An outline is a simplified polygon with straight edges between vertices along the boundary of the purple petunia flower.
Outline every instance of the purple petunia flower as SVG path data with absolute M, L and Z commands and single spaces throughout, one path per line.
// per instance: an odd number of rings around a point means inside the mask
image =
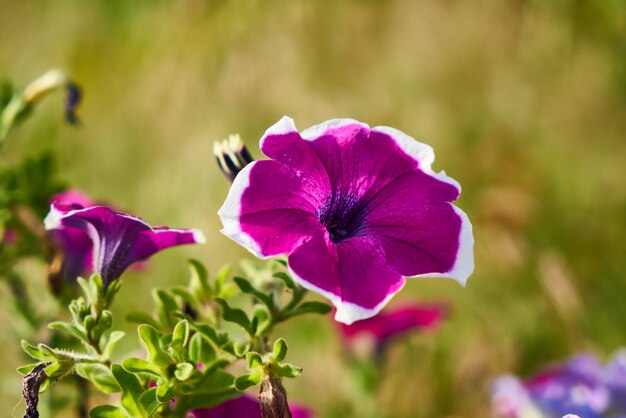
M 339 328 L 343 337 L 349 341 L 363 334 L 371 335 L 378 342 L 384 342 L 412 331 L 425 330 L 432 329 L 438 326 L 445 317 L 447 309 L 441 305 L 428 305 L 414 304 L 412 305 L 406 305 L 384 310 L 377 316 L 356 322 L 350 325 L 343 324 L 339 324 Z
M 494 385 L 493 403 L 496 416 L 506 418 L 558 418 L 568 414 L 578 415 L 585 418 L 625 417 L 626 413 L 624 407 L 624 383 L 616 383 L 614 364 L 604 366 L 592 355 L 579 355 L 560 365 L 554 366 L 524 382 L 512 376 L 499 378 Z
M 85 208 L 78 204 L 56 200 L 51 205 L 51 210 L 45 220 L 45 228 L 55 232 L 66 240 L 62 244 L 67 260 L 75 261 L 78 271 L 81 259 L 85 264 L 90 257 L 93 261 L 93 270 L 101 275 L 104 282 L 108 283 L 116 279 L 133 263 L 144 260 L 162 250 L 173 246 L 206 242 L 203 235 L 199 230 L 185 229 L 173 229 L 166 227 L 152 227 L 140 218 L 114 211 L 106 206 L 94 206 Z M 90 250 L 84 240 L 85 235 L 92 245 Z
M 201 409 L 195 410 L 189 413 L 188 418 L 232 418 L 236 417 L 247 418 L 262 418 L 260 405 L 258 399 L 248 395 L 229 400 L 215 407 L 208 409 Z M 304 407 L 296 405 L 290 405 L 290 410 L 293 418 L 313 418 L 313 413 L 308 409 Z
M 449 277 L 464 285 L 474 268 L 472 228 L 467 216 L 451 203 L 460 195 L 460 185 L 442 172 L 436 173 L 430 168 L 435 157 L 432 148 L 393 128 L 383 127 L 370 128 L 365 124 L 349 119 L 331 120 L 298 133 L 292 119 L 284 117 L 267 131 L 260 142 L 261 151 L 272 159 L 252 162 L 239 173 L 219 214 L 224 227 L 222 232 L 261 258 L 287 254 L 289 270 L 302 286 L 326 296 L 337 308 L 335 319 L 346 324 L 375 315 L 405 283 L 405 277 Z
M 61 278 L 71 282 L 75 281 L 79 276 L 93 272 L 93 245 L 91 240 L 85 231 L 77 228 L 62 228 L 49 231 L 50 236 L 55 245 L 61 250 L 62 258 L 62 264 L 59 273 Z M 94 206 L 95 204 L 88 196 L 77 190 L 73 189 L 69 189 L 52 197 L 50 202 L 58 207 L 63 207 L 66 211 Z

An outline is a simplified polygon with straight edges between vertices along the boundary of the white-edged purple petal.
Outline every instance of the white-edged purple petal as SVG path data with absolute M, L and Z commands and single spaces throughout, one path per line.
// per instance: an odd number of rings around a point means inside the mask
M 307 184 L 291 170 L 284 165 L 270 160 L 252 162 L 244 168 L 235 179 L 225 202 L 218 213 L 223 223 L 222 232 L 245 247 L 259 257 L 264 258 L 290 252 L 297 246 L 314 234 L 319 233 L 323 230 L 316 217 L 316 207 L 323 198 L 315 188 L 307 189 Z
M 352 119 L 334 119 L 298 133 L 292 119 L 285 117 L 268 129 L 261 140 L 261 151 L 273 160 L 252 163 L 239 173 L 219 214 L 224 226 L 222 232 L 261 258 L 288 254 L 290 270 L 303 286 L 318 292 L 329 298 L 337 308 L 336 320 L 347 323 L 374 316 L 403 285 L 405 276 L 446 276 L 464 284 L 473 270 L 473 239 L 471 225 L 463 212 L 451 204 L 460 194 L 460 185 L 443 173 L 433 173 L 431 166 L 434 159 L 432 148 L 395 129 L 384 127 L 373 128 Z
M 116 212 L 105 206 L 94 206 L 89 208 L 68 210 L 66 206 L 58 206 L 53 202 L 49 213 L 45 220 L 45 226 L 47 230 L 79 229 L 88 235 L 93 245 L 94 268 L 102 277 L 106 283 L 118 278 L 131 264 L 144 260 L 159 251 L 173 246 L 206 242 L 203 235 L 199 230 L 185 229 L 172 229 L 165 227 L 152 227 L 142 219 L 127 214 Z

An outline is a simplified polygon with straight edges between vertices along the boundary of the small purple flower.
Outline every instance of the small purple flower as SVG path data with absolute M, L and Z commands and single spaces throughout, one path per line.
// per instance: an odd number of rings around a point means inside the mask
M 441 305 L 431 305 L 411 304 L 392 308 L 384 310 L 379 314 L 370 318 L 355 322 L 351 325 L 339 324 L 339 328 L 344 339 L 349 341 L 363 334 L 371 335 L 378 342 L 384 342 L 412 331 L 419 331 L 432 329 L 438 326 L 443 320 L 446 315 L 447 309 Z
M 249 163 L 238 175 L 219 214 L 224 227 L 222 232 L 261 258 L 287 254 L 290 271 L 302 286 L 326 296 L 337 308 L 335 319 L 346 324 L 375 315 L 404 285 L 406 277 L 449 277 L 464 285 L 474 268 L 472 228 L 467 216 L 451 203 L 460 195 L 460 185 L 442 172 L 436 173 L 430 168 L 435 157 L 432 148 L 393 128 L 383 127 L 370 128 L 365 124 L 349 119 L 331 120 L 298 133 L 292 119 L 284 117 L 267 131 L 260 142 L 261 151 L 272 159 Z
M 206 241 L 201 231 L 188 229 L 173 229 L 166 227 L 152 227 L 142 219 L 126 214 L 114 211 L 106 206 L 94 206 L 85 208 L 77 204 L 68 204 L 61 201 L 51 203 L 51 210 L 45 220 L 45 228 L 52 231 L 62 231 L 66 237 L 78 238 L 80 232 L 87 235 L 92 245 L 93 266 L 95 271 L 101 275 L 104 282 L 109 283 L 117 278 L 133 263 L 144 260 L 161 250 L 174 246 L 186 244 L 202 243 Z M 85 259 L 85 247 L 72 239 L 72 243 L 77 246 L 67 245 L 65 249 L 67 256 L 78 259 Z
M 506 418 L 522 418 L 533 417 L 558 418 L 568 414 L 578 415 L 585 418 L 594 418 L 623 417 L 626 413 L 624 406 L 624 392 L 615 391 L 615 377 L 611 370 L 614 365 L 604 366 L 592 355 L 579 355 L 560 365 L 553 366 L 525 382 L 513 377 L 504 377 L 497 380 L 494 385 L 493 403 L 496 416 Z
M 188 418 L 233 418 L 237 417 L 246 418 L 262 418 L 261 410 L 259 402 L 256 398 L 248 395 L 229 400 L 215 407 L 208 409 L 201 409 L 195 410 L 189 413 Z M 293 418 L 313 418 L 313 413 L 307 408 L 297 405 L 290 405 L 290 410 Z

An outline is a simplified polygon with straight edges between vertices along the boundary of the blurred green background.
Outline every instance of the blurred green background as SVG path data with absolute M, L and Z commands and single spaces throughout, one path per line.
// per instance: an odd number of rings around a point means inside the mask
M 626 169 L 626 3 L 622 0 L 524 0 L 260 1 L 18 1 L 0 0 L 0 74 L 23 86 L 53 66 L 67 70 L 85 90 L 81 128 L 75 130 L 61 122 L 62 98 L 44 100 L 31 121 L 15 129 L 3 154 L 4 164 L 48 148 L 57 151 L 63 179 L 95 198 L 105 200 L 158 224 L 202 228 L 208 237 L 208 245 L 171 250 L 154 258 L 146 272 L 127 272 L 116 308 L 117 326 L 131 329 L 122 319 L 125 311 L 152 307 L 148 288 L 186 281 L 186 256 L 204 260 L 214 274 L 223 263 L 235 264 L 249 253 L 219 234 L 220 223 L 216 213 L 229 187 L 214 163 L 211 142 L 238 131 L 256 157 L 261 157 L 257 144 L 264 130 L 285 114 L 292 116 L 300 129 L 333 117 L 352 117 L 374 125 L 392 125 L 435 147 L 436 166 L 461 182 L 464 188 L 459 204 L 469 215 L 475 227 L 476 271 L 465 289 L 446 279 L 411 280 L 393 303 L 412 298 L 449 301 L 453 312 L 438 332 L 412 336 L 392 346 L 379 400 L 389 417 L 484 417 L 489 415 L 489 380 L 501 373 L 529 374 L 543 364 L 585 349 L 605 356 L 626 343 Z M 353 416 L 353 392 L 332 322 L 322 318 L 302 318 L 279 330 L 289 341 L 291 361 L 305 368 L 302 377 L 286 383 L 291 399 L 305 403 L 327 416 Z M 20 378 L 14 369 L 25 361 L 19 351 L 19 328 L 8 310 L 8 293 L 2 287 L 0 411 L 10 412 L 19 402 Z M 41 265 L 25 263 L 35 296 L 45 290 L 45 271 Z M 135 339 L 130 333 L 125 350 L 134 349 Z

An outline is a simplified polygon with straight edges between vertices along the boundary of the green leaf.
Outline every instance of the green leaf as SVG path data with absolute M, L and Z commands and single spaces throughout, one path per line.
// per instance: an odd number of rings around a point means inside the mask
M 267 294 L 260 291 L 253 286 L 247 279 L 240 277 L 235 277 L 234 280 L 236 284 L 242 292 L 253 295 L 254 296 L 265 305 L 266 305 L 272 313 L 275 309 L 274 297 L 273 293 Z
M 198 333 L 193 333 L 195 334 L 191 337 L 188 349 L 188 353 L 189 359 L 195 363 L 200 363 L 207 364 L 213 361 L 217 356 L 217 352 L 213 346 L 202 334 Z
M 158 365 L 159 367 L 164 368 L 172 362 L 171 357 L 161 350 L 159 334 L 156 329 L 155 329 L 149 325 L 144 324 L 138 326 L 138 333 L 143 345 L 146 349 L 148 353 L 148 360 Z
M 117 343 L 124 337 L 125 333 L 122 331 L 112 331 L 109 335 L 108 339 L 105 345 L 102 356 L 107 361 L 111 356 Z
M 110 405 L 102 405 L 96 407 L 92 409 L 89 413 L 90 418 L 129 418 L 129 416 L 127 415 L 118 407 Z
M 170 382 L 163 380 L 159 382 L 156 388 L 156 398 L 159 402 L 164 403 L 169 402 L 175 397 L 176 393 L 176 387 Z
M 193 259 L 189 259 L 190 277 L 190 281 L 189 288 L 195 293 L 196 297 L 200 300 L 205 300 L 213 294 L 213 290 L 210 285 L 208 278 L 208 273 L 204 265 L 200 261 Z
M 273 348 L 272 355 L 273 361 L 278 362 L 283 361 L 286 356 L 287 352 L 287 346 L 286 341 L 282 338 L 280 338 L 275 341 Z
M 150 418 L 153 415 L 157 409 L 161 404 L 158 400 L 156 396 L 157 388 L 153 387 L 144 392 L 140 397 L 139 401 L 143 409 Z
M 222 298 L 230 296 L 230 295 L 224 293 L 225 289 L 225 285 L 228 278 L 230 274 L 230 266 L 226 265 L 220 269 L 216 275 L 215 282 L 215 289 L 214 294 Z
M 285 317 L 291 317 L 303 314 L 312 313 L 321 314 L 325 315 L 331 312 L 332 308 L 329 304 L 322 302 L 313 301 L 309 301 L 301 304 L 291 311 L 285 313 Z
M 117 382 L 110 369 L 102 364 L 92 363 L 83 363 L 75 365 L 75 369 L 78 375 L 89 380 L 101 391 L 107 393 L 116 393 L 121 391 L 121 389 Z
M 121 404 L 131 417 L 143 417 L 147 416 L 143 413 L 140 402 L 140 397 L 143 392 L 143 389 L 139 380 L 135 375 L 125 370 L 121 365 L 113 364 L 111 369 L 113 374 L 120 386 L 122 391 Z
M 297 285 L 289 275 L 283 272 L 278 272 L 273 274 L 273 277 L 280 279 L 284 282 L 287 287 L 288 288 L 293 290 L 297 288 Z
M 76 338 L 82 341 L 86 341 L 87 337 L 82 329 L 77 326 L 66 322 L 56 321 L 48 324 L 48 328 L 52 330 L 59 330 L 67 332 Z
M 250 343 L 235 343 L 234 346 L 234 351 L 237 357 L 243 357 L 247 354 L 251 347 Z
M 130 372 L 135 373 L 146 373 L 161 377 L 163 373 L 161 368 L 157 365 L 153 363 L 140 358 L 135 357 L 131 357 L 124 360 L 122 364 L 124 368 Z
M 152 316 L 148 314 L 143 312 L 134 311 L 126 314 L 126 320 L 133 323 L 142 324 L 147 324 L 152 326 L 157 329 L 159 328 L 158 322 L 154 320 Z
M 174 373 L 176 379 L 180 381 L 184 381 L 190 378 L 194 370 L 194 366 L 192 364 L 188 363 L 180 363 L 176 365 L 176 369 Z
M 156 303 L 157 315 L 163 325 L 169 327 L 173 327 L 175 320 L 173 316 L 174 313 L 179 310 L 178 304 L 175 299 L 168 291 L 161 289 L 157 289 L 152 293 Z
M 226 301 L 220 298 L 216 298 L 215 301 L 219 304 L 222 309 L 222 315 L 225 321 L 236 323 L 245 329 L 250 335 L 254 335 L 250 321 L 244 311 L 238 308 L 234 308 L 230 307 Z
M 172 336 L 172 340 L 170 346 L 173 352 L 176 356 L 180 357 L 184 347 L 186 346 L 189 338 L 189 325 L 186 320 L 182 320 L 177 323 L 174 329 Z

